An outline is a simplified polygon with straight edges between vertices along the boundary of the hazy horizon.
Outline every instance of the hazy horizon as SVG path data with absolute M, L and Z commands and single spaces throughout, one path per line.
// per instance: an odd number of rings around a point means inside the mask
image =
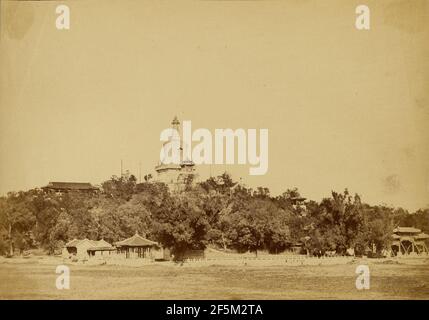
M 159 136 L 176 114 L 180 121 L 191 120 L 193 129 L 238 128 L 267 128 L 269 132 L 269 163 L 267 175 L 249 177 L 247 165 L 200 166 L 201 179 L 227 171 L 237 180 L 241 177 L 248 187 L 267 186 L 274 196 L 296 186 L 304 197 L 317 201 L 330 195 L 331 190 L 359 193 L 365 203 L 390 205 L 414 211 L 429 206 L 429 42 L 429 26 L 425 18 L 429 11 L 427 1 L 365 1 L 371 9 L 371 31 L 357 31 L 354 25 L 356 1 L 332 1 L 248 2 L 198 2 L 168 3 L 125 1 L 66 2 L 71 11 L 71 29 L 60 31 L 55 28 L 55 2 L 1 2 L 0 39 L 0 194 L 44 186 L 50 181 L 69 181 L 99 183 L 120 174 L 121 164 L 138 178 L 141 162 L 141 176 L 154 172 L 161 146 Z

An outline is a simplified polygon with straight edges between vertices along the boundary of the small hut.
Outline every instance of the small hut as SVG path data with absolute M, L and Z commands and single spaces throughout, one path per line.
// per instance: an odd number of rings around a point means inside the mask
M 159 249 L 158 243 L 147 239 L 141 236 L 136 232 L 136 234 L 129 238 L 115 243 L 117 249 L 117 253 L 125 255 L 125 258 L 154 258 L 153 249 Z
M 94 245 L 94 246 L 87 249 L 87 250 L 89 257 L 104 257 L 109 255 L 116 250 L 111 244 L 107 242 L 103 239 L 102 239 L 98 241 L 92 241 Z
M 393 230 L 392 239 L 393 239 L 392 246 L 392 250 L 395 255 L 407 255 L 424 254 L 428 254 L 429 252 L 425 242 L 429 239 L 429 235 L 425 234 L 419 229 L 411 227 L 398 227 Z
M 103 239 L 98 241 L 94 240 L 84 239 L 80 240 L 78 239 L 74 239 L 65 244 L 63 251 L 63 257 L 74 257 L 82 259 L 94 256 L 98 253 L 98 254 L 102 255 L 106 252 L 110 252 L 115 250 L 112 245 L 107 242 Z

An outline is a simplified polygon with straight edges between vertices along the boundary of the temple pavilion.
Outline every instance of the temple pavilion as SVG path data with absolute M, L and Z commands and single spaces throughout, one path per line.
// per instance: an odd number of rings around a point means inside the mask
M 428 248 L 425 242 L 429 240 L 429 235 L 424 233 L 419 229 L 411 227 L 398 227 L 393 230 L 392 240 L 393 238 L 392 246 L 392 250 L 394 254 L 399 256 L 404 255 L 412 255 L 429 254 Z

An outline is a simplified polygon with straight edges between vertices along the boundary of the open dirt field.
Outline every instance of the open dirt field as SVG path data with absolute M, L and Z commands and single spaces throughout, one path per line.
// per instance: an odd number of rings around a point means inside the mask
M 374 260 L 364 260 L 370 269 L 370 289 L 360 291 L 355 288 L 356 266 L 364 262 L 360 261 L 338 265 L 302 266 L 234 266 L 218 265 L 194 266 L 190 264 L 182 266 L 167 262 L 136 267 L 105 265 L 70 265 L 70 290 L 57 290 L 55 284 L 57 275 L 55 271 L 57 265 L 62 264 L 62 259 L 3 259 L 0 263 L 0 299 L 429 299 L 429 265 L 427 260 L 414 264 L 390 263 Z

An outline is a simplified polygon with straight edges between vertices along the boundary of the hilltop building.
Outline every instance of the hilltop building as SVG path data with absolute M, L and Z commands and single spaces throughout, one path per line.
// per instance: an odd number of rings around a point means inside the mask
M 93 186 L 89 183 L 75 182 L 49 182 L 49 184 L 41 188 L 46 192 L 53 192 L 60 193 L 77 192 L 94 193 L 99 190 L 98 188 Z

